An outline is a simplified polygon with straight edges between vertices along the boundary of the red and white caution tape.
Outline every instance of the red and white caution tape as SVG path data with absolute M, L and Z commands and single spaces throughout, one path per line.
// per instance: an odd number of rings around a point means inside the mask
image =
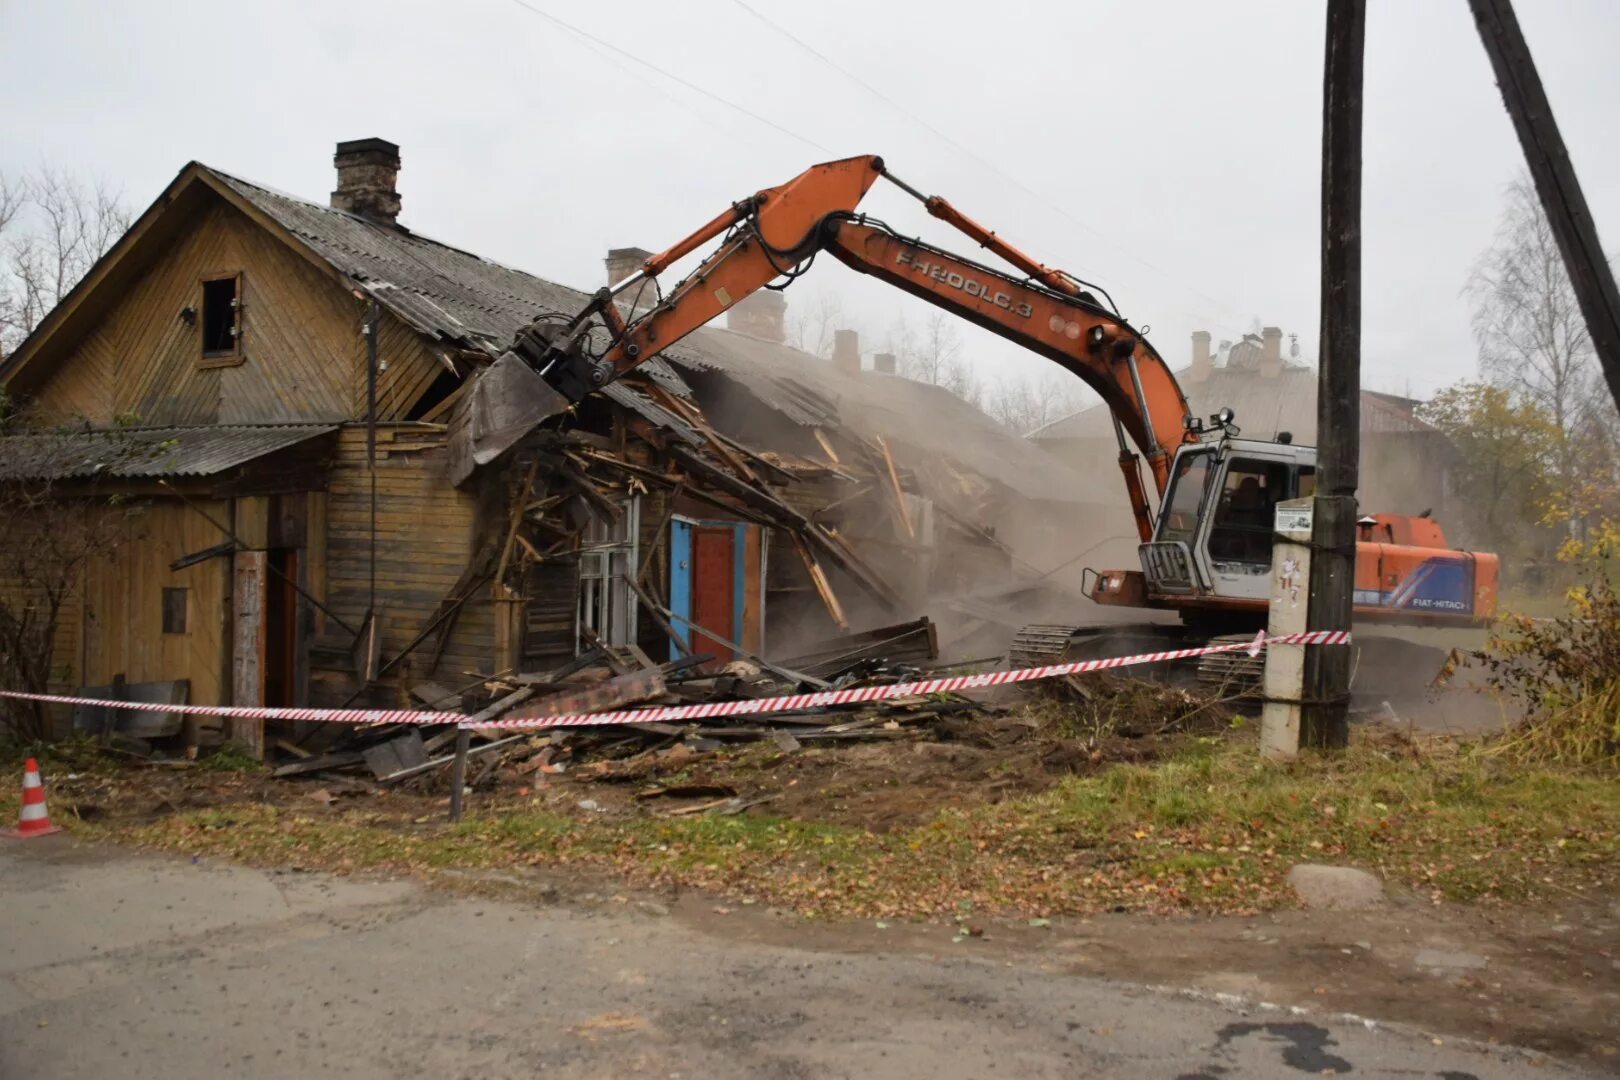
M 238 706 L 177 704 L 127 701 L 62 695 L 52 695 L 0 690 L 0 698 L 123 709 L 136 711 L 239 718 L 342 723 L 358 725 L 385 724 L 443 724 L 459 719 L 461 714 L 439 711 L 392 709 L 329 709 L 306 707 Z
M 778 712 L 834 705 L 856 704 L 896 698 L 971 690 L 1143 664 L 1163 662 L 1227 652 L 1245 652 L 1254 657 L 1269 645 L 1326 645 L 1349 644 L 1350 634 L 1346 631 L 1316 631 L 1270 637 L 1261 632 L 1254 640 L 1128 656 L 930 679 L 921 681 L 746 700 L 604 712 L 494 720 L 479 727 L 512 729 L 662 722 Z
M 481 729 L 525 729 L 669 722 L 779 712 L 986 688 L 1090 672 L 1232 652 L 1246 652 L 1253 657 L 1271 645 L 1346 645 L 1352 640 L 1349 631 L 1314 631 L 1270 637 L 1261 632 L 1254 640 L 969 675 L 942 677 L 907 683 L 851 688 L 755 699 L 587 713 L 496 719 L 475 725 Z M 180 714 L 357 724 L 440 724 L 469 718 L 460 714 L 434 711 L 387 709 L 331 709 L 276 707 L 187 705 L 122 701 L 0 690 L 2 698 Z

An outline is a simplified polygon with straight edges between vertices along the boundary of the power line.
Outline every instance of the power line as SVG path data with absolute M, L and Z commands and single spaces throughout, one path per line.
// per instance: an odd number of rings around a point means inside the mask
M 732 0 L 735 4 L 757 20 L 798 46 L 860 87 L 995 175 L 1044 205 L 1094 237 L 1105 240 L 1110 238 L 1075 217 L 1055 202 L 1031 188 L 1023 182 L 887 95 L 873 85 L 758 11 L 743 0 Z M 1181 282 L 1181 287 L 1230 315 L 1238 314 L 1236 309 L 1190 285 Z M 1126 256 L 1145 268 L 1170 280 L 1175 280 L 1166 270 L 1138 256 Z
M 642 73 L 628 66 L 614 55 L 592 44 L 588 38 L 582 38 L 581 42 L 587 50 L 636 80 L 664 100 L 680 109 L 718 134 L 727 135 L 723 128 L 711 117 L 699 111 L 686 101 L 678 98 L 662 86 Z
M 828 148 L 768 118 L 627 51 L 620 47 L 575 26 L 525 0 L 509 0 L 514 4 L 540 17 L 585 40 L 628 59 L 720 104 L 776 131 L 823 153 L 832 153 Z

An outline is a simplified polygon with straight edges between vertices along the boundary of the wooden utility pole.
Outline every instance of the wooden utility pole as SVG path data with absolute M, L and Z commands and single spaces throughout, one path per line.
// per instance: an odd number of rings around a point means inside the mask
M 1509 0 L 1469 0 L 1476 24 L 1522 147 L 1542 205 L 1558 245 L 1596 353 L 1616 405 L 1620 408 L 1620 295 L 1553 113 Z
M 1362 100 L 1365 0 L 1328 0 L 1324 84 L 1322 194 L 1322 264 L 1317 466 L 1307 624 L 1309 629 L 1349 630 L 1354 589 L 1360 393 Z M 1348 710 L 1351 649 L 1312 645 L 1306 649 L 1300 741 L 1309 746 L 1342 747 L 1348 743 Z

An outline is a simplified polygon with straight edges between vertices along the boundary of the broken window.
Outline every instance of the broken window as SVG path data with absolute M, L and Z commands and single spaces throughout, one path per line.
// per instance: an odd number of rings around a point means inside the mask
M 239 355 L 239 306 L 240 274 L 203 280 L 201 353 L 204 360 L 232 360 Z
M 620 503 L 621 511 L 616 521 L 594 516 L 585 528 L 581 541 L 579 625 L 591 631 L 607 645 L 625 645 L 635 643 L 637 636 L 637 602 L 628 582 L 639 571 L 638 548 L 640 509 L 640 496 L 631 496 Z
M 187 632 L 187 619 L 188 589 L 181 587 L 164 587 L 161 594 L 162 606 L 162 632 L 166 634 L 183 634 Z

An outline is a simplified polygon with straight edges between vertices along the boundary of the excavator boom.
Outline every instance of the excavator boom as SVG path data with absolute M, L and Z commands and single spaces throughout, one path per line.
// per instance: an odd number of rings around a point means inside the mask
M 565 323 L 539 319 L 518 336 L 511 350 L 570 402 L 635 368 L 761 288 L 797 278 L 820 251 L 990 331 L 1068 369 L 1099 394 L 1114 417 L 1120 464 L 1141 543 L 1142 570 L 1103 571 L 1087 594 L 1099 604 L 1179 610 L 1186 622 L 1252 631 L 1268 610 L 1273 507 L 1314 484 L 1314 455 L 1307 446 L 1238 439 L 1227 409 L 1207 432 L 1194 418 L 1170 368 L 1143 336 L 1075 276 L 1037 261 L 937 196 L 927 196 L 887 172 L 881 157 L 869 155 L 818 164 L 788 182 L 740 200 L 690 235 L 648 259 L 636 273 L 597 293 L 589 305 Z M 1432 522 L 1417 545 L 1395 544 L 1396 526 L 1415 531 L 1413 519 L 1381 517 L 1392 542 L 1376 544 L 1371 533 L 1357 546 L 1357 617 L 1436 621 L 1488 619 L 1495 604 L 1496 556 L 1450 550 Z M 993 268 L 897 232 L 857 208 L 878 178 L 887 179 L 923 204 L 929 214 L 955 228 L 1013 268 Z M 719 245 L 644 311 L 645 293 L 672 264 L 718 238 Z M 1139 467 L 1144 456 L 1165 518 L 1156 524 Z M 598 319 L 609 330 L 607 348 L 592 353 L 590 331 Z M 1039 642 L 1072 638 L 1065 628 L 1036 628 Z
M 637 273 L 598 294 L 561 332 L 554 323 L 536 323 L 513 346 L 571 401 L 624 374 L 710 321 L 753 292 L 780 278 L 793 279 L 820 250 L 1066 367 L 1099 394 L 1120 422 L 1120 462 L 1141 540 L 1152 537 L 1153 522 L 1136 455 L 1124 443 L 1127 436 L 1147 459 L 1156 491 L 1163 495 L 1175 451 L 1187 438 L 1188 404 L 1167 364 L 1139 332 L 1105 306 L 1074 277 L 1031 258 L 938 197 L 927 197 L 887 174 L 881 157 L 866 155 L 815 165 L 789 182 L 743 199 L 684 239 L 648 259 Z M 1023 272 L 1021 278 L 901 235 L 855 209 L 879 177 L 887 177 L 940 218 Z M 668 266 L 719 236 L 721 244 L 645 313 L 634 315 L 635 302 Z M 590 317 L 598 316 L 610 331 L 611 344 L 597 357 L 582 352 Z M 619 296 L 633 300 L 628 318 L 614 302 Z

